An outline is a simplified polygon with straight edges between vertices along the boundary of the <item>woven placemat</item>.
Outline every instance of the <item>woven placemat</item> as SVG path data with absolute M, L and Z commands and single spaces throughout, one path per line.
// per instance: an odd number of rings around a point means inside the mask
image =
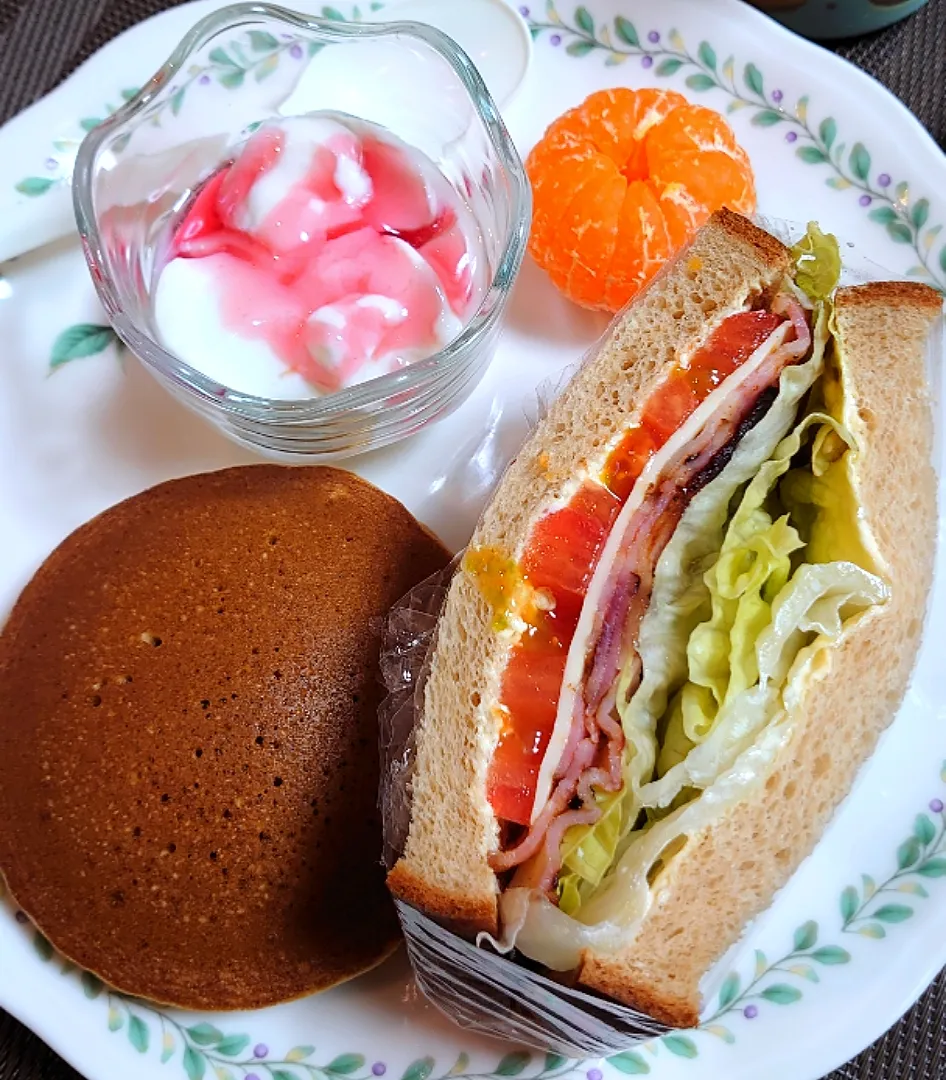
M 0 124 L 49 91 L 77 66 L 118 33 L 154 13 L 176 5 L 174 0 L 0 0 Z M 870 73 L 902 99 L 946 150 L 946 0 L 932 0 L 921 12 L 890 29 L 858 40 L 834 45 L 835 50 Z M 946 975 L 945 971 L 911 1011 L 874 1045 L 825 1080 L 944 1080 L 946 1076 Z M 28 1030 L 0 1010 L 0 1080 L 82 1080 L 78 1075 Z

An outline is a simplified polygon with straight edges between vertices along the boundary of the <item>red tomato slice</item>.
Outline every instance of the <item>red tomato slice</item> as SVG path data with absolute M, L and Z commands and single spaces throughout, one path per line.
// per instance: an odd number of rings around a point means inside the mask
M 661 385 L 651 397 L 643 411 L 641 424 L 644 429 L 650 432 L 657 447 L 663 446 L 700 404 L 687 371 L 681 369 L 672 373 Z
M 701 350 L 691 359 L 690 368 L 715 369 L 725 376 L 730 374 L 746 361 L 759 346 L 763 344 L 779 325 L 786 320 L 782 316 L 761 310 L 737 313 L 724 320 Z
M 622 503 L 626 501 L 637 479 L 657 449 L 652 432 L 642 427 L 633 427 L 624 437 L 609 457 L 604 472 L 604 481 L 608 488 Z
M 499 818 L 525 825 L 530 821 L 539 769 L 554 726 L 559 695 L 564 675 L 567 647 L 544 652 L 519 645 L 514 651 L 503 677 L 500 699 L 508 711 L 507 720 L 492 759 L 488 775 L 487 796 Z
M 488 773 L 487 795 L 495 814 L 503 820 L 528 826 L 534 802 L 538 773 L 554 726 L 567 656 L 588 587 L 610 529 L 647 462 L 714 389 L 761 345 L 784 319 L 767 312 L 745 312 L 728 317 L 691 360 L 689 367 L 675 369 L 647 402 L 640 426 L 630 430 L 606 462 L 603 475 L 608 487 L 587 482 L 565 508 L 549 514 L 535 525 L 520 566 L 529 583 L 552 593 L 556 606 L 515 647 L 503 677 L 499 702 L 506 708 L 504 727 Z
M 550 591 L 555 603 L 556 635 L 571 640 L 588 584 L 611 525 L 620 509 L 620 503 L 603 486 L 590 484 L 582 487 L 565 509 L 551 513 L 537 523 L 522 561 L 522 568 L 531 585 Z
M 497 815 L 504 820 L 529 824 L 539 769 L 554 725 L 567 656 L 590 579 L 612 523 L 620 509 L 620 502 L 600 485 L 587 484 L 577 492 L 567 508 L 548 515 L 537 524 L 521 566 L 529 584 L 550 592 L 555 603 L 552 611 L 542 617 L 515 648 L 504 675 L 499 699 L 508 712 L 506 726 L 491 762 L 488 778 L 488 797 Z
M 567 507 L 549 514 L 536 524 L 522 562 L 523 571 L 535 586 L 583 594 L 592 573 L 594 564 L 612 523 L 620 509 L 620 503 L 601 485 L 584 485 L 575 495 Z

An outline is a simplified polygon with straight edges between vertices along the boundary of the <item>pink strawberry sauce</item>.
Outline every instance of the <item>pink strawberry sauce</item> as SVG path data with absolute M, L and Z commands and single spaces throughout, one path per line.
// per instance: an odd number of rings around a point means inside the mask
M 208 179 L 191 200 L 173 233 L 168 260 L 212 258 L 221 326 L 245 339 L 262 339 L 288 369 L 302 376 L 317 392 L 328 392 L 386 373 L 438 350 L 457 334 L 476 309 L 483 293 L 479 237 L 469 210 L 429 159 L 376 126 L 334 114 L 316 114 L 265 125 L 252 135 L 235 159 Z

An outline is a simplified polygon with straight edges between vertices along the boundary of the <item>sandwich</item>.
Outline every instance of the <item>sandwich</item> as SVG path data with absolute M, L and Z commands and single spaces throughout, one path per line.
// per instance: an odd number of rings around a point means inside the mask
M 925 372 L 927 339 L 943 308 L 940 293 L 920 283 L 886 282 L 839 288 L 839 245 L 813 225 L 793 249 L 733 212 L 721 211 L 614 322 L 602 344 L 550 408 L 500 482 L 453 577 L 438 626 L 418 725 L 408 838 L 386 881 L 394 895 L 457 932 L 620 1001 L 673 1026 L 691 1026 L 700 1018 L 700 980 L 809 854 L 904 695 L 920 639 L 935 547 L 936 516 L 931 414 Z

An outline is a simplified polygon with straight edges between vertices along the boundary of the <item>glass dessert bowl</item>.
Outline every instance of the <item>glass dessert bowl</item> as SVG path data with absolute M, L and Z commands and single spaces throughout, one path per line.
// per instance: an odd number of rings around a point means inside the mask
M 414 23 L 350 23 L 313 19 L 265 4 L 236 4 L 202 19 L 136 97 L 87 136 L 78 153 L 73 183 L 75 211 L 88 265 L 103 305 L 120 339 L 173 394 L 239 442 L 270 456 L 302 461 L 345 457 L 396 442 L 448 413 L 469 394 L 493 358 L 505 306 L 524 254 L 530 219 L 530 189 L 519 157 L 477 70 L 452 40 L 430 26 Z M 207 305 L 166 306 L 162 319 L 177 318 L 173 336 L 161 331 L 156 315 L 156 293 L 178 226 L 208 182 L 230 166 L 255 132 L 284 120 L 329 111 L 384 129 L 435 165 L 476 234 L 481 282 L 455 336 L 439 341 L 430 353 L 372 378 L 367 369 L 353 385 L 299 392 L 304 383 L 294 372 L 289 393 L 272 391 L 265 381 L 229 377 L 226 342 L 221 339 L 214 359 L 194 313 Z

